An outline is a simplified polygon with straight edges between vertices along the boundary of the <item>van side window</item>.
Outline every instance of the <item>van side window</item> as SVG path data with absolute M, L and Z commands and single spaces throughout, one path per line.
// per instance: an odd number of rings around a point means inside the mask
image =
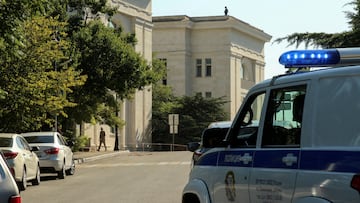
M 263 133 L 262 142 L 263 147 L 300 147 L 301 126 L 306 89 L 306 85 L 301 86 L 289 87 L 281 89 L 272 90 L 270 94 L 269 102 L 266 114 Z
M 230 147 L 238 147 L 255 148 L 256 144 L 257 136 L 259 125 L 262 110 L 265 98 L 265 92 L 263 92 L 258 94 L 251 96 L 247 101 L 237 120 L 235 121 L 236 123 L 233 129 L 229 129 L 231 130 L 229 134 L 230 138 Z

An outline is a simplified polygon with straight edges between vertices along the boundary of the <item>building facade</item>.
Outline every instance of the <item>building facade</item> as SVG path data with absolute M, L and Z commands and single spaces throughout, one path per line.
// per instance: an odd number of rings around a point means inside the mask
M 125 121 L 125 126 L 118 129 L 119 147 L 121 149 L 132 149 L 142 147 L 142 144 L 151 142 L 151 130 L 152 108 L 152 94 L 151 87 L 148 86 L 134 95 L 133 99 L 121 101 L 121 107 L 118 113 L 120 118 Z M 112 0 L 108 2 L 114 7 L 118 7 L 118 11 L 115 15 L 111 17 L 111 26 L 121 26 L 124 32 L 136 34 L 137 43 L 134 48 L 139 53 L 150 63 L 152 59 L 152 0 Z M 93 149 L 99 144 L 99 137 L 100 127 L 103 127 L 106 133 L 106 143 L 108 146 L 108 150 L 113 150 L 115 141 L 115 130 L 114 126 L 85 124 L 83 133 L 90 138 L 90 144 Z M 103 16 L 104 23 L 107 23 L 107 16 Z
M 173 91 L 176 96 L 192 96 L 196 94 L 200 94 L 205 97 L 223 97 L 230 102 L 224 106 L 226 112 L 229 113 L 230 119 L 233 119 L 245 96 L 250 87 L 264 79 L 264 43 L 271 41 L 271 36 L 263 31 L 231 16 L 219 16 L 191 17 L 184 15 L 179 16 L 158 16 L 152 18 L 153 26 L 153 52 L 156 58 L 166 61 L 167 71 L 167 76 L 163 83 L 172 87 Z

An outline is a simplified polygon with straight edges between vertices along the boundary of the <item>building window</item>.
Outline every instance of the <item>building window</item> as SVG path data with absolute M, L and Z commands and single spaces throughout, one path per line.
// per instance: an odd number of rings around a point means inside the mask
M 245 63 L 242 63 L 242 67 L 241 71 L 240 75 L 241 73 L 241 78 L 245 80 L 248 80 L 248 76 L 247 67 Z
M 199 96 L 198 97 L 200 96 L 201 98 L 202 94 L 201 92 L 197 92 L 196 91 L 195 96 Z
M 207 73 L 205 73 L 207 77 L 210 77 L 212 75 L 212 71 L 211 58 L 206 58 L 205 60 L 206 72 Z
M 244 78 L 243 65 L 241 59 L 237 58 L 236 61 L 236 68 L 240 69 L 239 70 L 239 75 L 240 79 L 243 79 Z
M 244 70 L 242 66 L 240 66 L 240 79 L 244 79 Z
M 205 97 L 207 98 L 211 98 L 212 97 L 212 93 L 210 92 L 205 92 Z
M 162 80 L 162 84 L 165 85 L 167 85 L 167 71 L 166 72 Z M 167 59 L 165 58 L 161 58 L 159 59 L 163 64 L 164 62 L 165 69 L 167 70 Z
M 202 60 L 200 59 L 196 59 L 196 77 L 202 77 Z

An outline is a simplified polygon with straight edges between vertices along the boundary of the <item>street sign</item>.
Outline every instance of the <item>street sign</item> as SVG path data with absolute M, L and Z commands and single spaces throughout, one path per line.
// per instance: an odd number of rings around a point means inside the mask
M 178 126 L 176 125 L 170 125 L 170 134 L 178 134 Z
M 169 120 L 170 134 L 172 134 L 173 140 L 173 144 L 171 148 L 173 152 L 174 150 L 174 144 L 175 138 L 175 134 L 178 134 L 179 117 L 179 114 L 169 114 L 168 119 Z
M 170 126 L 173 125 L 177 125 L 175 126 L 179 125 L 179 114 L 169 114 L 168 118 L 169 120 L 169 124 Z

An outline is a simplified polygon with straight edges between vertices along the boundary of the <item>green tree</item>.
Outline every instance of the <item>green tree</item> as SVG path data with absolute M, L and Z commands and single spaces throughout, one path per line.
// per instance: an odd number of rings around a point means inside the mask
M 179 136 L 175 137 L 178 143 L 186 144 L 187 142 L 196 140 L 200 140 L 202 131 L 212 122 L 219 121 L 229 120 L 229 116 L 224 110 L 223 105 L 228 102 L 223 97 L 215 98 L 205 98 L 200 95 L 193 96 L 184 96 L 179 99 L 180 106 L 173 111 L 179 114 L 181 121 L 179 125 Z
M 0 124 L 0 130 L 5 131 L 21 132 L 28 130 L 38 130 L 44 126 L 54 126 L 56 115 L 68 116 L 63 109 L 66 107 L 75 107 L 75 102 L 68 99 L 68 95 L 72 93 L 72 88 L 83 84 L 85 80 L 85 76 L 80 76 L 80 72 L 75 70 L 71 63 L 62 66 L 61 63 L 69 61 L 71 50 L 69 42 L 65 40 L 57 41 L 57 37 L 66 38 L 66 34 L 62 31 L 66 24 L 58 22 L 55 18 L 34 17 L 25 21 L 22 27 L 19 31 L 23 37 L 27 39 L 23 44 L 21 49 L 21 56 L 16 60 L 12 60 L 7 66 L 5 62 L 1 68 L 0 85 L 7 93 L 4 99 L 0 99 L 0 114 L 2 121 Z M 56 69 L 54 65 L 58 64 Z
M 350 24 L 351 30 L 339 33 L 322 33 L 324 32 L 316 33 L 294 33 L 284 37 L 276 39 L 274 42 L 281 43 L 279 42 L 287 41 L 289 45 L 295 45 L 297 48 L 300 44 L 304 44 L 306 48 L 307 47 L 311 46 L 324 48 L 349 47 L 360 47 L 360 0 L 354 0 L 347 4 L 354 6 L 354 12 L 345 12 L 348 19 L 349 19 L 348 23 Z
M 158 81 L 160 77 L 159 73 L 138 53 L 135 51 L 133 46 L 128 41 L 127 35 L 123 35 L 123 33 L 108 27 L 97 21 L 92 21 L 86 27 L 82 28 L 78 32 L 73 34 L 73 41 L 77 49 L 81 51 L 81 55 L 77 69 L 82 70 L 82 74 L 87 75 L 87 82 L 81 87 L 75 89 L 74 96 L 74 101 L 81 101 L 76 107 L 69 109 L 73 118 L 75 118 L 77 123 L 84 121 L 88 122 L 101 121 L 108 124 L 113 124 L 117 122 L 105 115 L 113 115 L 117 106 L 116 97 L 119 101 L 127 98 L 131 98 L 136 90 L 140 90 L 146 86 Z
M 191 141 L 200 141 L 202 132 L 211 122 L 228 120 L 229 115 L 224 111 L 223 106 L 227 102 L 223 97 L 217 98 L 205 98 L 199 95 L 191 96 L 175 97 L 172 92 L 171 87 L 157 84 L 153 86 L 153 118 L 152 122 L 153 126 L 153 142 L 172 143 L 172 137 L 169 132 L 168 114 L 179 114 L 180 123 L 178 127 L 178 135 L 175 136 L 175 144 L 185 144 Z
M 14 124 L 26 123 L 16 131 L 28 129 L 37 130 L 40 125 L 45 126 L 54 124 L 54 115 L 59 115 L 60 122 L 65 126 L 71 126 L 82 121 L 100 121 L 111 125 L 123 123 L 113 115 L 118 104 L 114 98 L 114 94 L 119 99 L 130 98 L 134 92 L 158 80 L 162 77 L 156 70 L 156 60 L 153 66 L 134 51 L 136 39 L 134 34 L 124 34 L 119 26 L 113 30 L 96 21 L 101 15 L 109 19 L 116 12 L 117 8 L 110 8 L 107 4 L 108 0 L 14 0 L 12 1 L 0 1 L 0 70 L 2 74 L 0 78 L 0 102 L 3 108 L 0 112 L 1 126 L 2 130 L 15 129 Z M 22 30 L 27 20 L 35 25 Z M 37 22 L 32 21 L 37 16 L 45 17 Z M 47 27 L 42 22 L 50 23 Z M 45 19 L 52 19 L 51 23 Z M 35 111 L 31 114 L 29 109 Z M 42 26 L 36 28 L 37 24 Z M 23 113 L 19 109 L 24 109 Z M 8 117 L 11 113 L 15 114 Z
M 22 34 L 24 34 L 19 30 L 23 24 L 23 22 L 34 16 L 38 14 L 45 15 L 46 12 L 50 10 L 57 9 L 52 6 L 53 2 L 57 2 L 59 0 L 2 0 L 0 3 L 0 28 L 0 67 L 5 63 L 11 63 L 12 60 L 17 60 L 13 58 L 17 58 L 21 56 L 21 50 L 24 45 L 23 43 L 25 39 Z
M 110 23 L 112 15 L 117 11 L 117 7 L 110 7 L 107 0 L 63 0 L 63 6 L 59 5 L 58 14 L 55 10 L 52 15 L 60 15 L 62 21 L 67 21 L 69 26 L 67 33 L 71 38 L 74 46 L 80 53 L 79 64 L 76 69 L 83 72 L 81 73 L 87 76 L 87 80 L 84 86 L 74 89 L 73 101 L 78 101 L 77 107 L 67 108 L 68 118 L 61 118 L 63 131 L 71 133 L 75 123 L 87 122 L 94 123 L 98 122 L 107 124 L 112 126 L 116 125 L 121 126 L 125 123 L 116 116 L 119 102 L 124 99 L 131 99 L 136 90 L 141 90 L 145 87 L 161 79 L 161 73 L 156 70 L 157 62 L 151 64 L 147 61 L 138 53 L 133 49 L 136 42 L 136 36 L 131 33 L 123 33 L 121 26 L 116 26 L 116 29 L 108 27 L 99 21 L 101 17 L 106 17 Z
M 166 85 L 158 84 L 153 84 L 153 91 L 152 114 L 152 137 L 154 143 L 171 143 L 173 139 L 169 137 L 169 131 L 168 114 L 173 113 L 175 108 L 179 107 L 180 104 L 178 103 L 177 98 L 173 95 L 171 87 Z

